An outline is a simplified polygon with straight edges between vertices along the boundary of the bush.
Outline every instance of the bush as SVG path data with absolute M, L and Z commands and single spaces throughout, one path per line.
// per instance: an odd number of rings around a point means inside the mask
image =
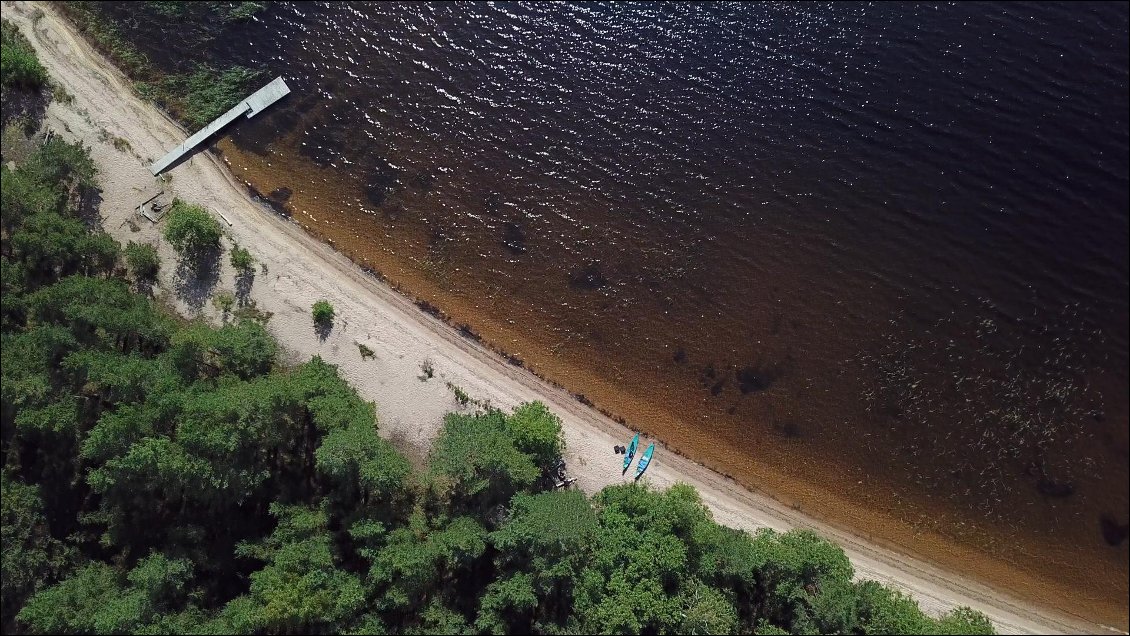
M 186 203 L 178 199 L 173 203 L 164 233 L 164 236 L 182 256 L 194 256 L 218 248 L 222 232 L 220 224 L 202 207 Z
M 156 279 L 160 265 L 160 261 L 157 251 L 152 245 L 135 243 L 130 241 L 124 250 L 126 262 L 136 279 L 150 282 Z
M 312 307 L 312 313 L 315 324 L 319 326 L 325 327 L 332 324 L 335 316 L 335 311 L 332 305 L 328 302 L 324 300 L 318 300 Z
M 16 87 L 28 89 L 39 89 L 45 85 L 48 78 L 46 70 L 39 61 L 32 47 L 14 24 L 4 20 L 0 29 L 0 83 L 6 89 Z
M 223 290 L 216 293 L 213 299 L 214 306 L 226 315 L 231 311 L 235 304 L 236 299 L 233 293 L 227 290 Z
M 231 265 L 235 268 L 245 273 L 250 272 L 254 265 L 255 260 L 251 255 L 249 251 L 236 245 L 232 250 L 230 256 Z

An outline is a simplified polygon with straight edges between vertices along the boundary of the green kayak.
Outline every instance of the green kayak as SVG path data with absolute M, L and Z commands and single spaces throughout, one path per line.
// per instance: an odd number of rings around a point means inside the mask
M 637 433 L 632 440 L 626 450 L 623 469 L 623 472 L 626 472 L 630 465 L 635 455 L 639 439 L 639 434 Z
M 650 463 L 654 450 L 654 443 L 651 443 L 644 452 L 638 464 L 635 479 L 639 479 L 647 469 Z

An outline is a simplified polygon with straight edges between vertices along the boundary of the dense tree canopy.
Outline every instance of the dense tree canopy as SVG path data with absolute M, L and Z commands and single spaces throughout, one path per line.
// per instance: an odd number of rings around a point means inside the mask
M 79 187 L 90 187 L 93 169 L 82 148 L 54 141 L 12 172 L 4 167 L 2 372 L 3 630 L 37 633 L 782 633 L 990 633 L 985 617 L 964 609 L 937 620 L 923 614 L 913 600 L 872 582 L 852 582 L 852 567 L 840 549 L 808 531 L 744 533 L 717 525 L 693 488 L 681 484 L 661 493 L 636 484 L 608 487 L 590 499 L 578 491 L 553 490 L 553 472 L 564 449 L 560 420 L 540 404 L 448 416 L 423 470 L 413 471 L 407 459 L 377 434 L 376 412 L 320 357 L 290 368 L 279 365 L 278 346 L 261 323 L 243 320 L 217 327 L 173 319 L 117 276 L 120 251 L 112 238 L 86 227 L 73 211 Z

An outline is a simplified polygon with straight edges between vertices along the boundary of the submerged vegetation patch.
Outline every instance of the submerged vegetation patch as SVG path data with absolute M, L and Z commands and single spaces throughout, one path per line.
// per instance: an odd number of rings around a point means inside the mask
M 941 317 L 924 330 L 929 337 L 905 335 L 893 328 L 876 353 L 858 357 L 873 387 L 865 395 L 871 412 L 888 423 L 892 445 L 913 460 L 917 480 L 939 492 L 960 492 L 949 484 L 962 479 L 972 504 L 991 516 L 1006 517 L 1009 510 L 999 504 L 1021 484 L 1048 498 L 1070 497 L 1076 492 L 1076 479 L 1094 468 L 1095 460 L 1082 454 L 1080 440 L 1093 435 L 1103 422 L 1102 397 L 1088 379 L 1103 352 L 1103 337 L 1079 307 L 1067 305 L 1059 313 L 1012 316 L 985 300 L 972 318 Z M 1040 348 L 1028 345 L 1034 332 L 1042 335 Z
M 188 127 L 199 128 L 231 108 L 255 88 L 255 83 L 262 79 L 262 72 L 237 65 L 219 69 L 205 63 L 196 63 L 195 67 L 182 71 L 160 68 L 123 33 L 122 25 L 113 19 L 103 7 L 104 3 L 64 2 L 60 6 L 65 14 L 92 43 L 132 79 L 139 94 L 159 104 Z M 213 21 L 221 25 L 246 19 L 265 8 L 266 4 L 251 2 L 147 2 L 137 4 L 133 10 L 139 14 L 132 19 L 151 21 L 166 29 L 179 31 L 177 37 L 205 39 L 212 37 L 209 26 Z M 192 19 L 188 34 L 176 22 Z

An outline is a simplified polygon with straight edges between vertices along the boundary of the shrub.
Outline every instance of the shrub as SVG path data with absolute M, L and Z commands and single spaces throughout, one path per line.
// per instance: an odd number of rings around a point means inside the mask
M 124 250 L 126 262 L 136 279 L 146 281 L 154 281 L 159 271 L 160 263 L 159 255 L 152 245 L 135 243 L 130 241 Z
M 320 300 L 312 305 L 312 313 L 315 324 L 324 327 L 331 325 L 335 316 L 335 311 L 332 305 L 328 302 L 324 300 Z
M 359 350 L 362 359 L 367 359 L 375 357 L 375 352 L 364 344 L 362 343 L 357 343 Z
M 30 89 L 38 89 L 45 85 L 48 78 L 46 70 L 39 61 L 30 44 L 14 24 L 5 20 L 0 28 L 0 83 L 5 89 L 16 87 Z
M 251 271 L 254 265 L 255 260 L 251 255 L 249 251 L 236 245 L 232 250 L 230 256 L 231 265 L 235 268 L 245 273 Z
M 226 315 L 231 311 L 235 304 L 236 299 L 233 293 L 227 290 L 223 290 L 216 293 L 213 299 L 213 304 Z
M 182 256 L 198 255 L 218 247 L 222 232 L 220 224 L 202 207 L 186 203 L 178 199 L 173 203 L 164 233 L 165 237 Z

